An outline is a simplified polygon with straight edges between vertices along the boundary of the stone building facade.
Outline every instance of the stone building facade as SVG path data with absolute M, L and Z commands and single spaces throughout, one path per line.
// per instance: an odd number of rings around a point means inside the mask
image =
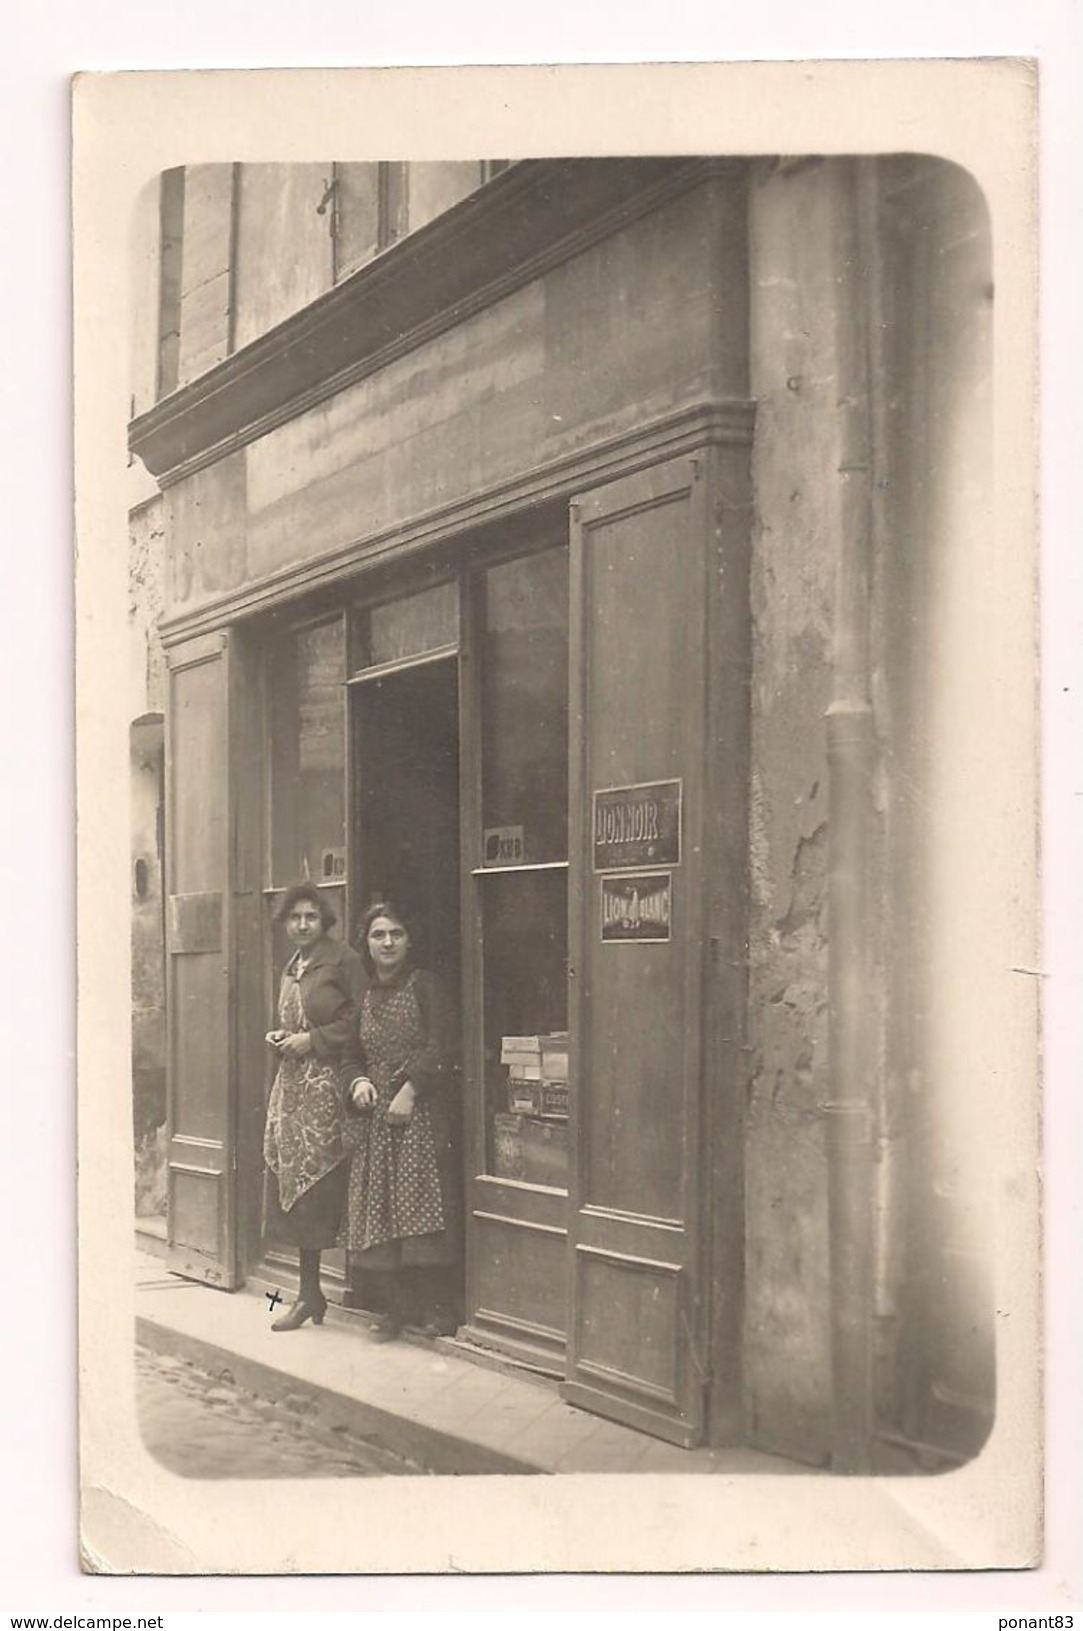
M 841 1470 L 951 1466 L 977 1452 L 994 1415 L 992 1305 L 982 1203 L 980 1049 L 960 1053 L 948 971 L 973 949 L 955 904 L 981 890 L 966 838 L 977 792 L 955 743 L 989 676 L 951 664 L 972 623 L 992 500 L 992 233 L 983 197 L 968 175 L 933 158 L 642 159 L 429 164 L 218 165 L 168 172 L 144 199 L 138 229 L 131 451 L 160 489 L 132 515 L 136 623 L 163 640 L 168 676 L 150 662 L 140 715 L 165 715 L 165 886 L 136 900 L 137 1082 L 161 1035 L 168 1072 L 168 1251 L 174 1268 L 224 1286 L 289 1272 L 288 1251 L 261 1233 L 259 1144 L 265 1071 L 261 1040 L 277 961 L 269 914 L 279 890 L 304 871 L 332 890 L 347 934 L 373 892 L 410 880 L 427 903 L 429 950 L 462 997 L 464 1340 L 550 1372 L 573 1402 L 681 1443 L 746 1441 Z M 499 1050 L 508 1035 L 569 1032 L 569 1121 L 509 1114 Z M 675 812 L 675 846 L 621 855 L 597 842 L 598 794 Z M 665 934 L 609 944 L 603 910 L 632 881 L 666 898 Z M 132 730 L 137 852 L 149 854 L 151 758 Z M 158 1032 L 150 899 L 163 925 L 167 1031 Z M 363 1301 L 341 1264 L 336 1296 Z

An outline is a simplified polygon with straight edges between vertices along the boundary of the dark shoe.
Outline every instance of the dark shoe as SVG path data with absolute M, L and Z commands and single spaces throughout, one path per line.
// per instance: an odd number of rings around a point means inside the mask
M 296 1330 L 311 1318 L 314 1324 L 322 1325 L 327 1305 L 326 1298 L 321 1294 L 318 1300 L 298 1297 L 283 1316 L 271 1324 L 271 1330 L 276 1332 Z
M 404 1320 L 401 1311 L 397 1309 L 389 1309 L 377 1317 L 370 1329 L 370 1336 L 373 1341 L 379 1343 L 386 1343 L 395 1340 L 401 1335 L 404 1325 Z
M 458 1322 L 451 1308 L 444 1305 L 434 1305 L 426 1312 L 421 1329 L 426 1336 L 432 1339 L 453 1336 L 458 1328 Z

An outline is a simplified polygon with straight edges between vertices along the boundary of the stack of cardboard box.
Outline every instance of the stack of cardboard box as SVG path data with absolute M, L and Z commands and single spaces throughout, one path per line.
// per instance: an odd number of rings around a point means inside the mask
M 540 1116 L 541 1100 L 541 1038 L 537 1035 L 525 1036 L 503 1036 L 501 1047 L 501 1064 L 507 1067 L 507 1107 L 511 1113 Z
M 507 1069 L 507 1111 L 495 1115 L 495 1175 L 558 1187 L 567 1186 L 567 1121 L 569 1104 L 568 1037 L 566 1032 L 521 1036 L 503 1036 L 501 1047 L 501 1062 Z

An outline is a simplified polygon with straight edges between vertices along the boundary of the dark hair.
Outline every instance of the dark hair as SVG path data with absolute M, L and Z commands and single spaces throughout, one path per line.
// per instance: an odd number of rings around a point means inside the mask
M 367 972 L 372 976 L 375 972 L 375 967 L 368 949 L 368 935 L 372 924 L 378 917 L 385 916 L 393 919 L 404 927 L 410 937 L 412 954 L 414 938 L 411 914 L 402 910 L 391 900 L 385 899 L 372 902 L 365 910 L 358 925 L 357 936 L 357 947 Z
M 325 934 L 337 921 L 336 914 L 313 883 L 306 881 L 293 885 L 286 889 L 274 914 L 274 922 L 284 923 L 297 905 L 302 901 L 307 901 L 316 906 L 320 914 L 322 924 Z

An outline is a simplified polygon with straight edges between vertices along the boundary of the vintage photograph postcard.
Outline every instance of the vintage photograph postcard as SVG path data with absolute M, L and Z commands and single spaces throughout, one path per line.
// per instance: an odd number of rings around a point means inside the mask
M 1022 60 L 622 67 L 89 74 L 74 84 L 80 1043 L 80 1407 L 83 1565 L 89 1572 L 189 1574 L 1027 1569 L 1041 1561 L 1036 414 L 1036 69 Z

